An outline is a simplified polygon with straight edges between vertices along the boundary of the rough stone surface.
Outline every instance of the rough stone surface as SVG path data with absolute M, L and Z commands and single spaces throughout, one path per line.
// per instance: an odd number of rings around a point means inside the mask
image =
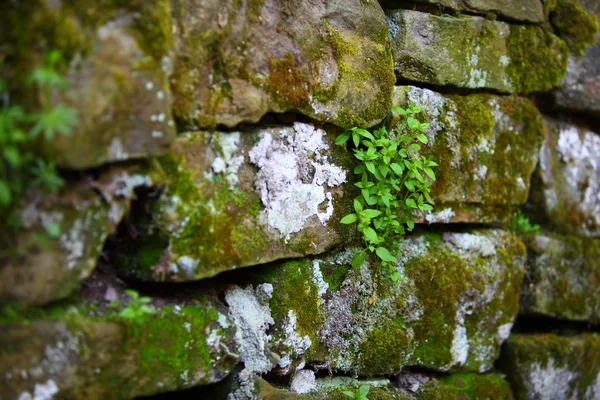
M 185 306 L 162 304 L 156 315 L 145 316 L 139 321 L 129 320 L 114 314 L 103 314 L 83 308 L 59 306 L 49 310 L 29 310 L 25 316 L 16 311 L 3 315 L 0 324 L 3 333 L 0 339 L 0 364 L 3 370 L 2 396 L 8 399 L 50 399 L 54 398 L 83 399 L 125 399 L 218 382 L 227 375 L 239 360 L 239 353 L 234 340 L 235 327 L 224 311 L 222 305 L 206 299 Z M 53 392 L 45 397 L 40 394 L 43 390 Z
M 506 374 L 516 399 L 571 399 L 592 400 L 600 397 L 600 339 L 598 335 L 586 334 L 569 337 L 536 334 L 538 335 L 511 335 L 503 348 L 502 356 L 500 365 Z
M 265 113 L 293 111 L 299 112 L 319 121 L 326 121 L 345 128 L 354 126 L 369 127 L 379 122 L 389 109 L 394 78 L 391 56 L 386 46 L 387 30 L 384 14 L 377 1 L 341 0 L 322 2 L 292 2 L 280 0 L 256 1 L 252 0 L 211 2 L 196 0 L 184 0 L 174 13 L 177 25 L 177 55 L 173 78 L 174 108 L 175 116 L 185 124 L 206 127 L 221 125 L 233 127 L 242 122 L 256 123 Z
M 354 251 L 348 250 L 313 260 L 290 261 L 257 271 L 256 283 L 268 282 L 274 286 L 269 304 L 274 324 L 270 331 L 269 348 L 280 356 L 278 366 L 282 373 L 287 374 L 302 369 L 307 362 L 317 368 L 345 371 L 364 376 L 398 373 L 404 366 L 415 365 L 443 371 L 458 369 L 481 372 L 489 370 L 498 354 L 499 346 L 508 335 L 518 309 L 518 298 L 524 271 L 525 249 L 522 243 L 510 234 L 495 230 L 466 233 L 425 234 L 408 238 L 397 245 L 392 252 L 401 260 L 396 267 L 402 278 L 394 285 L 374 259 L 357 269 L 349 268 Z M 247 308 L 246 313 L 251 314 L 256 312 Z
M 528 235 L 525 240 L 528 250 L 527 272 L 523 287 L 521 302 L 521 312 L 527 314 L 535 314 L 570 320 L 587 320 L 596 322 L 600 321 L 600 292 L 597 287 L 600 280 L 600 239 L 593 239 L 574 236 L 545 233 L 540 235 Z
M 341 186 L 350 174 L 350 155 L 342 147 L 332 145 L 333 135 L 326 135 L 325 131 L 305 123 L 296 123 L 291 127 L 258 128 L 248 132 L 215 133 L 197 132 L 187 134 L 174 143 L 171 154 L 161 160 L 169 182 L 160 198 L 152 207 L 156 225 L 151 230 L 142 222 L 142 228 L 136 230 L 146 237 L 122 243 L 117 264 L 123 274 L 145 280 L 187 281 L 209 277 L 226 270 L 264 263 L 279 259 L 321 253 L 346 239 L 356 231 L 339 223 L 352 201 Z
M 418 0 L 415 2 L 419 3 L 437 6 L 443 9 L 449 9 L 485 15 L 494 14 L 506 19 L 533 23 L 540 23 L 544 21 L 544 14 L 541 0 Z M 382 0 L 381 2 L 384 8 L 392 9 L 393 8 L 400 8 L 400 1 L 394 0 Z
M 541 209 L 536 215 L 545 217 L 540 220 L 556 232 L 577 234 L 596 237 L 600 235 L 600 137 L 591 131 L 560 121 L 546 119 L 546 137 L 541 150 L 539 167 L 535 174 L 531 200 L 534 206 Z
M 488 89 L 505 93 L 526 93 L 548 91 L 558 87 L 565 73 L 567 62 L 567 47 L 560 39 L 536 26 L 511 25 L 478 17 L 457 18 L 433 15 L 412 10 L 397 10 L 388 12 L 388 21 L 396 74 L 399 79 L 443 86 L 451 86 L 470 89 Z
M 42 197 L 40 193 L 32 193 L 26 199 L 27 203 L 20 211 L 22 227 L 17 240 L 18 245 L 16 257 L 5 256 L 0 264 L 0 301 L 17 300 L 31 304 L 42 304 L 68 296 L 78 288 L 81 281 L 90 275 L 96 264 L 108 235 L 114 231 L 128 209 L 136 187 L 147 186 L 158 183 L 159 177 L 149 175 L 146 169 L 137 167 L 126 169 L 116 167 L 103 174 L 97 181 L 90 179 L 69 186 L 56 197 Z M 56 227 L 60 229 L 60 236 L 56 238 L 47 237 L 48 245 L 45 249 L 43 243 L 38 237 L 52 231 Z
M 3 13 L 1 41 L 7 44 L 7 61 L 15 70 L 14 83 L 25 78 L 17 74 L 24 74 L 40 66 L 44 49 L 58 50 L 67 60 L 66 83 L 63 91 L 56 89 L 52 94 L 52 102 L 77 109 L 79 113 L 79 123 L 69 137 L 57 135 L 51 147 L 46 145 L 48 152 L 54 155 L 59 166 L 78 169 L 90 168 L 109 162 L 159 155 L 167 151 L 170 143 L 175 138 L 175 128 L 171 116 L 171 99 L 168 78 L 171 62 L 168 53 L 170 26 L 164 27 L 161 18 L 170 19 L 168 2 L 161 0 L 151 7 L 140 2 L 125 5 L 121 8 L 111 4 L 63 4 L 53 1 L 41 0 L 18 6 L 10 1 Z
M 506 221 L 515 207 L 526 202 L 528 196 L 530 179 L 535 168 L 544 133 L 543 118 L 531 100 L 515 96 L 499 96 L 484 94 L 476 94 L 465 96 L 440 94 L 430 90 L 407 86 L 396 86 L 394 93 L 394 104 L 406 107 L 410 102 L 423 109 L 419 118 L 431 124 L 425 133 L 429 141 L 422 153 L 439 164 L 435 169 L 437 180 L 432 185 L 431 194 L 435 202 L 434 210 L 424 215 L 417 216 L 418 222 L 437 223 L 460 222 L 489 222 Z M 392 127 L 403 121 L 392 120 Z
M 567 73 L 559 89 L 555 94 L 556 105 L 560 108 L 585 112 L 593 115 L 600 116 L 600 33 L 598 33 L 598 24 L 596 24 L 596 44 L 585 49 L 584 45 L 589 43 L 589 35 L 593 33 L 593 24 L 582 15 L 583 21 L 574 20 L 574 13 L 567 9 L 568 14 L 563 16 L 566 21 L 566 26 L 570 21 L 573 29 L 580 28 L 576 32 L 587 36 L 581 37 L 573 36 L 572 42 L 585 42 L 576 47 L 580 54 L 572 54 L 568 60 Z M 600 15 L 600 3 L 593 0 L 580 0 L 579 2 L 584 10 L 588 13 L 588 16 L 595 17 L 597 22 Z

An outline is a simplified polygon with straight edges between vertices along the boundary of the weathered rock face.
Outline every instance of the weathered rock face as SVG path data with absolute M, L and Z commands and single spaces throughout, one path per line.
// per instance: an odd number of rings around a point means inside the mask
M 449 9 L 485 15 L 496 14 L 503 18 L 506 18 L 511 20 L 535 23 L 540 23 L 544 21 L 544 14 L 541 0 L 441 0 L 418 0 L 415 2 L 424 4 L 437 6 L 443 9 Z M 388 9 L 399 8 L 402 2 L 397 0 L 382 0 L 381 2 L 383 7 Z
M 342 185 L 350 174 L 350 155 L 342 148 L 332 144 L 332 136 L 310 124 L 296 123 L 291 127 L 278 127 L 254 130 L 250 132 L 214 133 L 202 132 L 190 133 L 174 142 L 172 153 L 161 161 L 169 180 L 164 192 L 154 207 L 154 215 L 157 222 L 156 231 L 148 232 L 147 240 L 136 239 L 131 244 L 123 243 L 125 255 L 118 264 L 123 274 L 146 280 L 186 281 L 209 277 L 223 271 L 285 258 L 321 253 L 348 238 L 356 230 L 338 223 L 352 205 L 352 198 L 344 193 Z
M 465 96 L 439 94 L 430 90 L 407 86 L 398 86 L 394 92 L 394 104 L 404 106 L 412 103 L 423 109 L 420 119 L 431 123 L 426 133 L 429 142 L 423 154 L 440 164 L 435 171 L 438 180 L 432 185 L 431 194 L 436 204 L 433 211 L 420 217 L 421 222 L 493 222 L 507 220 L 515 207 L 526 202 L 529 190 L 529 182 L 537 162 L 537 155 L 543 139 L 544 127 L 541 115 L 533 103 L 527 99 L 514 96 L 497 96 L 485 94 L 476 94 Z
M 0 326 L 3 333 L 0 339 L 0 363 L 3 369 L 3 399 L 46 399 L 57 398 L 80 399 L 129 399 L 133 397 L 217 382 L 227 375 L 239 360 L 238 351 L 233 340 L 235 328 L 219 304 L 203 299 L 196 304 L 182 307 L 165 306 L 155 315 L 146 315 L 139 321 L 122 318 L 115 314 L 100 315 L 84 308 L 65 307 L 46 311 L 31 311 L 31 318 L 11 320 L 11 314 L 0 319 Z
M 0 265 L 0 301 L 17 300 L 31 304 L 42 304 L 68 296 L 78 288 L 81 280 L 89 276 L 95 267 L 107 236 L 113 232 L 127 210 L 135 187 L 155 185 L 160 178 L 149 175 L 146 169 L 134 167 L 129 169 L 113 168 L 102 176 L 98 181 L 88 180 L 68 187 L 56 197 L 42 197 L 40 193 L 34 193 L 20 213 L 23 228 L 19 233 L 17 255 L 5 257 Z M 56 229 L 59 236 L 55 238 L 47 238 L 48 245 L 45 249 L 38 235 L 43 234 L 52 234 Z
M 8 62 L 18 74 L 40 65 L 41 49 L 47 48 L 59 51 L 70 60 L 65 91 L 53 93 L 53 101 L 77 109 L 81 120 L 70 137 L 58 136 L 49 150 L 55 156 L 57 164 L 63 167 L 81 169 L 98 166 L 103 163 L 157 155 L 165 152 L 176 134 L 171 115 L 171 104 L 168 77 L 171 61 L 167 54 L 172 41 L 170 37 L 171 29 L 169 21 L 170 9 L 168 1 L 162 0 L 151 6 L 138 1 L 122 7 L 78 1 L 65 4 L 43 0 L 38 0 L 25 6 L 10 4 L 3 14 L 2 43 L 15 43 L 15 48 L 8 46 Z M 29 20 L 31 24 L 24 24 L 23 20 Z
M 185 0 L 180 2 L 174 14 L 177 22 L 177 58 L 172 82 L 175 99 L 174 115 L 185 124 L 201 127 L 227 126 L 232 127 L 242 122 L 257 122 L 267 112 L 297 111 L 319 121 L 326 121 L 345 128 L 354 126 L 369 127 L 379 122 L 389 110 L 393 85 L 395 81 L 390 53 L 386 47 L 387 29 L 383 12 L 376 1 L 288 2 L 283 0 L 206 2 L 197 0 Z
M 598 335 L 585 334 L 580 336 L 564 337 L 553 335 L 511 335 L 504 347 L 501 362 L 502 368 L 511 384 L 515 397 L 519 399 L 538 399 L 543 398 L 596 400 L 600 395 L 600 339 Z
M 555 94 L 556 105 L 560 108 L 581 111 L 600 116 L 600 33 L 598 33 L 598 26 L 597 19 L 600 15 L 600 6 L 597 1 L 589 0 L 580 1 L 582 7 L 574 7 L 579 13 L 573 11 L 571 7 L 567 7 L 559 14 L 555 15 L 555 22 L 559 22 L 564 18 L 564 24 L 569 30 L 574 53 L 568 60 L 567 73 L 559 89 Z M 596 33 L 596 44 L 587 48 L 594 37 Z M 588 15 L 582 14 L 582 10 L 587 11 Z M 594 18 L 597 18 L 594 26 Z M 569 3 L 563 0 L 563 3 Z
M 557 232 L 570 233 L 592 236 L 600 236 L 600 137 L 591 131 L 560 121 L 546 119 L 546 137 L 540 155 L 540 163 L 536 174 L 537 178 L 532 193 L 532 201 L 535 206 L 540 206 L 545 212 L 546 223 Z
M 528 271 L 524 282 L 521 303 L 522 313 L 543 315 L 562 319 L 600 321 L 600 293 L 597 286 L 600 281 L 600 240 L 580 237 L 552 234 L 526 236 L 526 242 L 528 250 Z
M 460 18 L 442 17 L 406 9 L 387 12 L 395 71 L 399 79 L 419 82 L 436 85 L 473 89 L 489 89 L 504 93 L 527 93 L 547 91 L 559 86 L 566 70 L 567 62 L 567 47 L 561 39 L 535 26 L 511 25 L 478 17 Z
M 261 372 L 277 366 L 285 373 L 290 373 L 309 362 L 314 366 L 367 376 L 398 373 L 404 366 L 415 365 L 444 371 L 456 368 L 482 372 L 489 370 L 498 354 L 499 346 L 508 335 L 518 308 L 518 296 L 524 271 L 525 249 L 522 243 L 513 236 L 501 231 L 490 230 L 468 233 L 426 234 L 409 238 L 397 244 L 394 250 L 400 261 L 396 268 L 403 278 L 394 285 L 377 264 L 365 264 L 358 269 L 349 268 L 353 252 L 349 250 L 314 260 L 289 261 L 278 267 L 265 268 L 257 282 L 261 283 L 253 297 L 263 301 L 261 306 L 251 307 L 252 301 L 237 302 L 241 313 L 262 316 L 257 319 L 265 323 L 248 330 L 255 339 L 242 342 L 242 354 L 252 354 L 256 372 Z M 253 296 L 250 288 L 235 288 L 232 293 L 249 298 Z M 230 312 L 236 313 L 236 303 L 230 303 Z M 270 351 L 279 354 L 279 361 L 270 356 Z M 268 338 L 265 333 L 270 328 Z

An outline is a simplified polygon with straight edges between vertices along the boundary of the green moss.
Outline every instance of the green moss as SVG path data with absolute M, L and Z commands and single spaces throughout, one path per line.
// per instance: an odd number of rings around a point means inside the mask
M 359 369 L 363 371 L 368 371 L 370 375 L 377 375 L 384 374 L 403 366 L 407 364 L 413 338 L 409 331 L 399 327 L 394 321 L 377 328 L 367 334 L 358 351 L 360 356 L 359 365 Z
M 271 60 L 268 84 L 277 101 L 285 105 L 291 105 L 298 108 L 305 108 L 309 106 L 309 93 L 313 85 L 305 73 L 304 73 L 296 66 L 296 62 L 292 53 L 290 51 L 284 59 Z
M 513 398 L 510 388 L 507 382 L 498 376 L 492 374 L 480 375 L 464 373 L 453 374 L 439 380 L 433 380 L 423 386 L 416 396 L 418 400 L 476 400 L 480 399 L 499 400 L 508 400 Z
M 528 93 L 549 91 L 559 86 L 566 73 L 568 54 L 568 47 L 561 39 L 550 33 L 544 32 L 541 28 L 534 26 L 523 26 L 511 25 L 510 32 L 506 43 L 510 60 L 507 70 L 513 85 L 518 93 Z
M 289 261 L 272 269 L 271 274 L 267 273 L 265 277 L 271 276 L 272 280 L 267 281 L 274 284 L 273 296 L 270 303 L 273 319 L 277 321 L 287 320 L 289 310 L 293 310 L 297 319 L 297 331 L 300 336 L 309 336 L 313 344 L 309 350 L 308 355 L 312 355 L 317 351 L 316 346 L 319 341 L 318 332 L 325 319 L 322 307 L 322 299 L 318 293 L 318 289 L 312 280 L 312 264 L 310 260 L 300 260 L 296 261 Z
M 581 56 L 584 55 L 584 50 L 596 42 L 596 35 L 599 30 L 598 18 L 594 15 L 588 14 L 578 1 L 572 0 L 558 0 L 550 13 L 550 20 L 555 29 L 558 36 L 565 40 L 570 50 L 573 54 Z

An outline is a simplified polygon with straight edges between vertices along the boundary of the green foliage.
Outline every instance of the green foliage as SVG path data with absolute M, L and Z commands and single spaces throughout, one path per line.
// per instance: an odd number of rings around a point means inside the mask
M 57 193 L 64 183 L 58 174 L 54 163 L 46 156 L 41 156 L 37 150 L 39 136 L 43 137 L 47 148 L 52 149 L 52 142 L 57 134 L 69 136 L 78 122 L 78 114 L 76 109 L 67 107 L 61 104 L 53 105 L 51 99 L 51 91 L 57 88 L 64 89 L 66 80 L 59 70 L 63 61 L 60 53 L 54 51 L 47 54 L 44 65 L 34 70 L 26 83 L 35 86 L 39 94 L 40 112 L 26 112 L 20 105 L 10 104 L 6 83 L 0 78 L 0 94 L 3 101 L 0 115 L 0 214 L 14 225 L 18 225 L 14 211 L 20 199 L 28 190 L 38 188 L 47 193 Z M 56 236 L 56 230 L 51 228 L 50 236 Z
M 353 172 L 362 178 L 356 185 L 362 193 L 354 199 L 354 212 L 342 218 L 341 222 L 345 224 L 357 223 L 357 228 L 362 234 L 366 249 L 376 254 L 382 261 L 382 265 L 387 268 L 391 278 L 394 282 L 399 279 L 399 275 L 392 266 L 397 260 L 386 247 L 390 240 L 413 230 L 414 224 L 411 219 L 414 211 L 419 210 L 424 212 L 432 210 L 433 201 L 430 195 L 430 181 L 435 181 L 436 177 L 433 170 L 438 164 L 419 153 L 422 144 L 427 144 L 428 140 L 424 133 L 430 124 L 420 122 L 415 117 L 422 110 L 412 104 L 407 110 L 397 106 L 393 110 L 403 119 L 391 133 L 384 126 L 372 132 L 358 128 L 353 128 L 339 135 L 336 139 L 336 144 L 342 145 L 351 139 L 354 146 L 354 156 L 362 162 Z M 352 263 L 355 268 L 363 263 L 365 255 L 362 251 L 356 255 Z
M 343 392 L 345 395 L 353 399 L 358 400 L 368 400 L 367 396 L 369 392 L 370 388 L 370 385 L 362 385 L 355 391 L 357 392 L 345 391 Z
M 155 307 L 146 305 L 151 302 L 151 299 L 147 297 L 140 297 L 138 293 L 134 290 L 126 290 L 125 292 L 131 299 L 128 305 L 123 309 L 119 312 L 118 316 L 121 318 L 133 321 L 134 323 L 141 324 L 144 320 L 147 315 L 151 315 L 156 313 Z
M 514 234 L 533 233 L 540 233 L 540 226 L 536 224 L 532 224 L 528 218 L 522 214 L 521 210 L 517 210 L 513 216 L 512 221 L 508 225 L 508 230 Z

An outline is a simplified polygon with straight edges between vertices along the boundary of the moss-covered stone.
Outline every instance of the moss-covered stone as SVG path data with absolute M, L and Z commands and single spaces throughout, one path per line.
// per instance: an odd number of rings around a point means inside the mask
M 597 195 L 600 191 L 600 139 L 597 134 L 584 128 L 548 118 L 545 122 L 545 140 L 541 150 L 539 167 L 535 173 L 532 187 L 531 204 L 538 209 L 534 216 L 538 221 L 556 232 L 578 234 L 588 236 L 600 236 L 600 200 Z
M 498 353 L 500 343 L 507 337 L 518 309 L 518 298 L 524 271 L 525 249 L 522 243 L 509 233 L 490 230 L 467 233 L 425 234 L 401 240 L 393 249 L 400 261 L 396 267 L 402 278 L 394 285 L 374 259 L 357 269 L 347 269 L 355 251 L 348 250 L 312 260 L 293 261 L 257 270 L 255 283 L 268 283 L 272 288 L 272 296 L 269 303 L 274 326 L 270 328 L 271 338 L 265 345 L 281 356 L 279 366 L 284 374 L 305 363 L 322 368 L 367 376 L 398 373 L 404 366 L 417 365 L 437 370 L 462 369 L 481 372 L 489 370 Z M 345 268 L 347 272 L 338 288 L 328 284 L 336 268 Z
M 511 385 L 514 394 L 517 399 L 564 398 L 587 400 L 597 399 L 600 395 L 600 339 L 599 335 L 587 334 L 570 337 L 562 337 L 554 335 L 534 334 L 536 335 L 511 335 L 502 350 L 501 365 Z
M 3 334 L 0 340 L 0 364 L 3 368 L 2 394 L 8 398 L 54 398 L 85 399 L 124 399 L 217 382 L 227 375 L 240 358 L 233 339 L 235 328 L 218 302 L 205 298 L 201 298 L 184 306 L 155 301 L 153 305 L 159 309 L 155 315 L 142 315 L 137 321 L 118 316 L 123 304 L 112 310 L 80 304 L 61 304 L 45 310 L 29 310 L 18 316 L 5 307 L 0 322 Z M 42 397 L 43 393 L 51 397 Z
M 232 127 L 244 122 L 255 123 L 268 112 L 298 112 L 320 121 L 329 122 L 344 128 L 355 126 L 370 127 L 381 121 L 390 108 L 391 91 L 395 81 L 390 53 L 387 47 L 387 28 L 383 12 L 377 2 L 347 1 L 338 0 L 320 5 L 303 2 L 283 2 L 271 0 L 258 2 L 252 0 L 217 2 L 186 0 L 180 2 L 174 14 L 179 31 L 177 56 L 172 83 L 175 97 L 174 110 L 175 116 L 186 125 L 204 128 L 222 125 Z
M 61 104 L 78 109 L 80 122 L 69 137 L 59 136 L 50 144 L 43 144 L 44 150 L 54 156 L 58 165 L 69 168 L 83 169 L 97 166 L 107 162 L 164 154 L 176 134 L 170 111 L 170 92 L 168 79 L 170 60 L 167 54 L 172 47 L 169 0 L 162 0 L 151 3 L 141 1 L 125 2 L 115 0 L 99 3 L 87 0 L 80 0 L 61 5 L 44 0 L 34 0 L 25 5 L 11 0 L 7 3 L 0 18 L 3 60 L 8 68 L 1 72 L 8 82 L 14 99 L 34 109 L 39 106 L 37 94 L 24 82 L 27 75 L 42 64 L 43 54 L 51 50 L 58 50 L 68 60 L 68 69 L 63 70 L 67 79 L 65 91 L 53 90 L 52 103 Z
M 529 235 L 525 237 L 528 250 L 527 274 L 523 286 L 521 309 L 522 313 L 548 316 L 562 319 L 600 321 L 600 292 L 597 287 L 600 282 L 600 240 L 567 235 L 545 233 L 538 235 Z
M 577 40 L 576 37 L 567 37 L 567 42 L 575 43 L 581 56 L 573 55 L 569 58 L 566 76 L 561 85 L 560 89 L 555 94 L 555 103 L 558 108 L 585 112 L 592 115 L 600 116 L 600 45 L 597 21 L 600 16 L 600 3 L 593 0 L 581 0 L 581 6 L 573 2 L 561 2 L 566 9 L 572 7 L 580 9 L 575 13 L 582 21 L 569 20 L 573 16 L 569 13 L 555 14 L 555 18 L 561 19 L 567 27 L 567 32 L 570 28 L 581 35 L 581 39 Z M 596 44 L 583 49 L 585 46 L 593 42 L 592 33 L 596 29 Z M 581 7 L 585 10 L 587 14 L 582 12 Z
M 536 26 L 511 25 L 478 17 L 454 18 L 407 10 L 397 10 L 388 12 L 388 17 L 396 75 L 399 79 L 421 82 L 429 84 L 474 89 L 489 89 L 505 93 L 527 93 L 549 91 L 558 86 L 566 71 L 567 59 L 567 48 L 562 40 Z
M 88 179 L 69 185 L 57 196 L 43 197 L 41 193 L 31 193 L 25 198 L 20 213 L 22 226 L 15 243 L 2 243 L 2 255 L 0 259 L 0 301 L 17 300 L 31 304 L 42 304 L 66 297 L 78 288 L 81 281 L 90 275 L 96 264 L 108 235 L 113 232 L 129 208 L 136 187 L 149 186 L 158 183 L 162 177 L 151 174 L 145 166 L 134 166 L 129 168 L 115 167 L 102 174 L 97 180 Z
M 417 116 L 423 121 L 429 122 L 430 126 L 425 133 L 429 141 L 422 153 L 440 165 L 434 170 L 437 178 L 432 185 L 431 194 L 436 204 L 432 212 L 417 216 L 419 222 L 492 222 L 505 221 L 510 215 L 513 208 L 527 201 L 530 178 L 535 168 L 544 133 L 543 121 L 540 113 L 530 100 L 515 96 L 499 96 L 486 94 L 458 95 L 443 95 L 430 90 L 407 86 L 396 86 L 394 93 L 394 104 L 406 107 L 410 102 L 424 110 Z M 401 121 L 391 120 L 392 128 Z
M 549 16 L 551 24 L 555 29 L 558 36 L 564 39 L 568 46 L 570 51 L 575 55 L 580 56 L 584 55 L 584 50 L 589 46 L 594 44 L 598 40 L 596 36 L 599 30 L 599 25 L 597 16 L 592 14 L 590 15 L 578 0 L 557 0 L 555 4 L 549 10 Z
M 137 230 L 144 236 L 120 243 L 118 267 L 122 274 L 144 280 L 188 281 L 212 276 L 224 271 L 280 259 L 320 253 L 343 241 L 348 240 L 355 230 L 338 222 L 353 201 L 341 186 L 350 176 L 351 161 L 348 153 L 341 147 L 333 145 L 331 136 L 310 124 L 296 123 L 291 127 L 258 128 L 246 133 L 192 132 L 174 142 L 171 153 L 160 160 L 169 182 L 159 200 L 151 205 L 154 223 L 149 231 L 146 221 L 129 221 L 143 227 Z
M 436 6 L 445 11 L 474 13 L 485 16 L 494 15 L 504 19 L 534 23 L 540 23 L 544 21 L 544 11 L 540 0 L 455 0 L 418 0 L 418 3 Z M 382 6 L 386 9 L 402 8 L 405 3 L 398 0 L 381 0 Z
M 508 382 L 497 375 L 490 374 L 480 375 L 468 373 L 451 374 L 443 379 L 432 380 L 424 385 L 417 393 L 415 397 L 419 400 L 443 400 L 447 399 L 458 400 L 466 399 L 474 400 L 478 399 L 501 400 L 512 400 L 513 396 Z

